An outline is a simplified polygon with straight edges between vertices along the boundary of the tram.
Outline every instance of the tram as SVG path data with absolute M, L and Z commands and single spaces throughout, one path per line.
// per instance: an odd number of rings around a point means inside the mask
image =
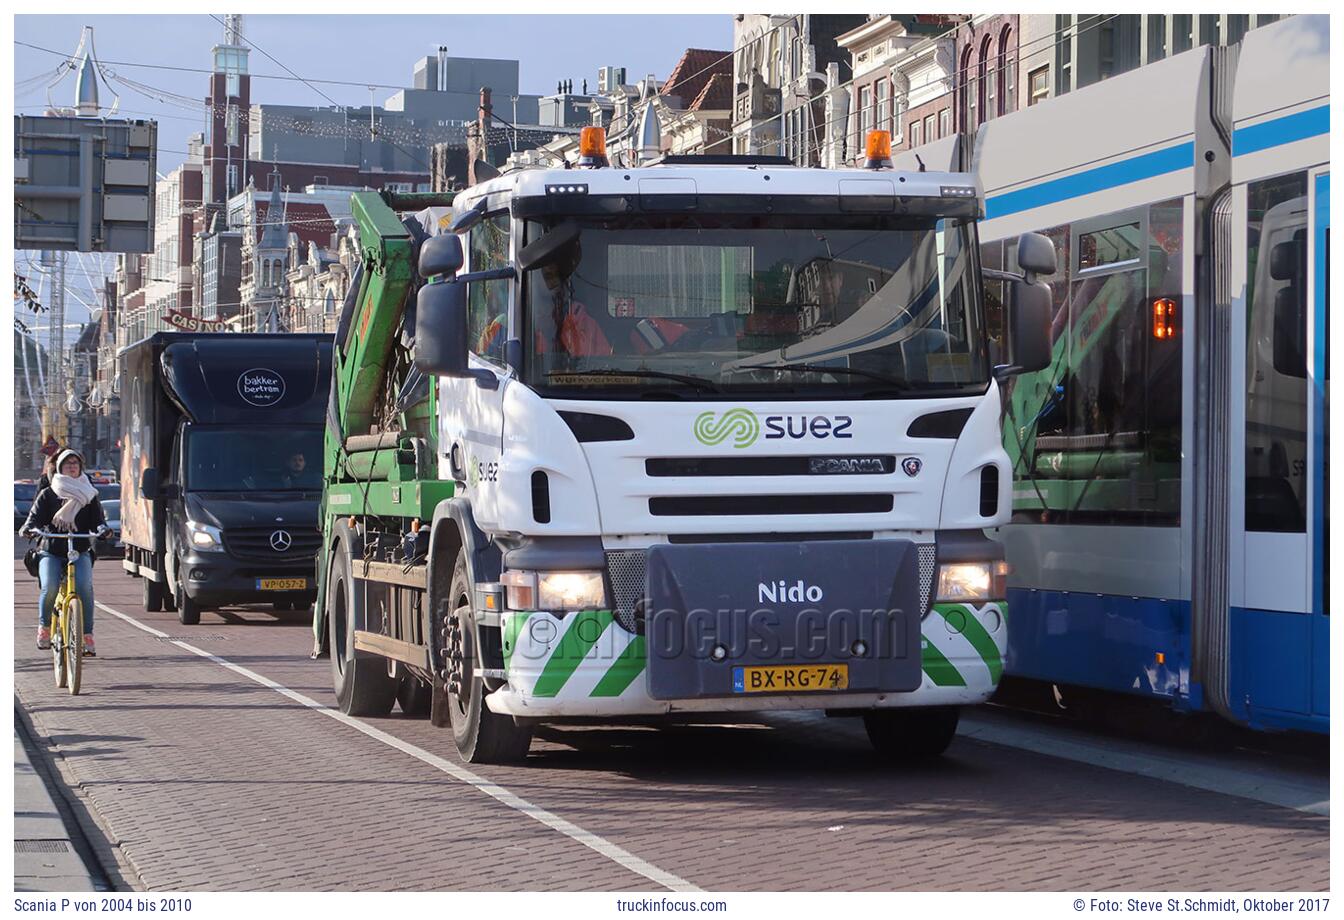
M 1182 712 L 1212 711 L 1251 729 L 1329 731 L 1328 427 L 1329 17 L 1298 15 L 1248 32 L 1238 46 L 1200 47 L 983 124 L 966 151 L 984 187 L 987 219 L 981 224 L 982 262 L 987 268 L 1015 268 L 1014 240 L 1024 231 L 1046 232 L 1056 243 L 1052 364 L 1007 382 L 1002 431 L 1014 467 L 1012 523 L 999 529 L 1010 560 L 1008 675 L 1054 684 L 1060 691 L 1101 690 L 1152 698 Z

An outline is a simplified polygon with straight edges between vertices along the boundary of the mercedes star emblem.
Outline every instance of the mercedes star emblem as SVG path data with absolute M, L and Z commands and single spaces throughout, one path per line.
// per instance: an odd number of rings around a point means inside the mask
M 269 540 L 271 548 L 277 552 L 285 552 L 292 544 L 292 539 L 290 534 L 284 530 L 276 530 L 271 535 Z

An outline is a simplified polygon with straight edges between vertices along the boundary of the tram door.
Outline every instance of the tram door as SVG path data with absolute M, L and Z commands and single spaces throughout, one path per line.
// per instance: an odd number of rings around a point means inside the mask
M 1229 704 L 1238 715 L 1259 727 L 1302 728 L 1328 719 L 1328 581 L 1326 503 L 1327 478 L 1326 371 L 1328 172 L 1324 169 L 1296 172 L 1250 182 L 1238 190 L 1235 212 L 1244 218 L 1233 234 L 1244 244 L 1233 249 L 1244 253 L 1242 294 L 1234 308 L 1231 361 L 1232 388 L 1229 577 Z

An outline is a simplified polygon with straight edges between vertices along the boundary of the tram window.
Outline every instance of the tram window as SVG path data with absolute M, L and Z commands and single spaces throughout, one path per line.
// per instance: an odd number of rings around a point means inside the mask
M 1173 199 L 1111 223 L 1089 221 L 1090 227 L 1073 233 L 1068 225 L 1044 231 L 1055 240 L 1061 268 L 1050 280 L 1056 308 L 1052 326 L 1054 358 L 1050 369 L 1013 379 L 1005 425 L 1005 447 L 1014 459 L 1014 503 L 1016 520 L 1055 523 L 1174 526 L 1180 523 L 1180 506 L 1183 336 L 1156 338 L 1151 334 L 1151 303 L 1159 298 L 1182 302 L 1183 202 Z M 1012 246 L 1005 246 L 1004 260 L 1010 270 L 1016 268 Z M 1068 257 L 1071 236 L 1078 247 L 1076 262 Z
M 1137 222 L 1129 222 L 1109 228 L 1078 234 L 1078 268 L 1080 272 L 1098 268 L 1139 261 L 1142 226 Z
M 1307 314 L 1304 252 L 1307 221 L 1307 181 L 1305 172 L 1249 183 L 1247 195 L 1248 264 L 1246 294 L 1245 527 L 1248 531 L 1305 533 L 1307 490 L 1307 432 L 1308 382 L 1305 376 L 1305 333 Z

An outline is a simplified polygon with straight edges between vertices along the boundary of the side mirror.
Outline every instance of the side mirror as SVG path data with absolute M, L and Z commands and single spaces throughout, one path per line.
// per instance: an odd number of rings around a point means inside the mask
M 1281 375 L 1297 378 L 1307 377 L 1306 358 L 1306 334 L 1305 313 L 1296 284 L 1291 284 L 1276 291 L 1274 307 L 1272 345 L 1274 370 Z M 1276 257 L 1281 246 L 1286 244 L 1281 244 L 1273 249 Z
M 1057 259 L 1053 240 L 1041 233 L 1025 233 L 1020 236 L 1017 242 L 1017 261 L 1024 273 L 1028 282 L 1033 282 L 1038 275 L 1051 276 L 1057 271 Z
M 417 332 L 413 348 L 413 359 L 415 366 L 425 373 L 451 377 L 473 376 L 469 370 L 467 341 L 468 333 L 466 292 L 467 284 L 460 282 L 451 281 L 425 285 L 417 292 L 416 319 Z
M 158 472 L 156 468 L 147 468 L 142 472 L 140 482 L 140 492 L 145 499 L 154 500 L 160 498 L 160 484 Z
M 487 207 L 487 198 L 481 198 L 475 206 L 459 215 L 452 223 L 449 228 L 449 234 L 455 234 L 466 232 L 476 225 L 485 215 Z
M 460 238 L 453 234 L 443 234 L 429 238 L 423 243 L 420 250 L 418 268 L 420 276 L 427 279 L 436 276 L 444 275 L 453 276 L 462 268 L 464 261 Z
M 527 271 L 552 265 L 570 259 L 577 250 L 581 230 L 576 222 L 568 221 L 553 228 L 537 239 L 524 246 L 520 252 L 518 263 L 521 270 Z
M 1009 316 L 1009 345 L 1013 364 L 1000 370 L 1001 375 L 1028 373 L 1041 370 L 1051 365 L 1052 355 L 1051 330 L 1052 297 L 1049 287 L 1043 283 L 1013 282 Z
M 1270 275 L 1273 280 L 1288 281 L 1298 278 L 1303 259 L 1300 243 L 1294 239 L 1279 243 L 1272 247 L 1270 255 Z

